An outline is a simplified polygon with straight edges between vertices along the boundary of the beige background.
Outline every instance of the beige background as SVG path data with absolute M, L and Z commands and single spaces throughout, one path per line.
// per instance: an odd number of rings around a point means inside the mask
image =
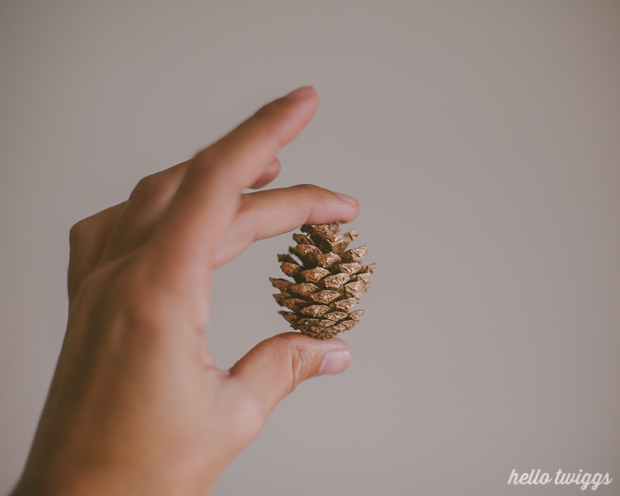
M 11 488 L 24 462 L 60 346 L 65 322 L 65 281 L 69 228 L 75 221 L 126 198 L 140 177 L 186 159 L 267 101 L 303 84 L 314 84 L 322 98 L 319 113 L 304 134 L 281 154 L 283 171 L 275 186 L 312 182 L 359 197 L 363 208 L 355 226 L 379 269 L 361 307 L 367 311 L 362 324 L 345 337 L 354 351 L 353 363 L 346 375 L 309 380 L 279 406 L 259 439 L 229 467 L 214 494 L 315 495 L 558 495 L 585 494 L 576 487 L 506 486 L 511 470 L 610 472 L 614 480 L 595 494 L 620 494 L 620 6 L 619 1 L 353 1 L 54 1 L 2 0 L 0 14 L 0 494 Z M 259 243 L 217 274 L 216 315 L 209 333 L 218 362 L 225 368 L 259 340 L 287 329 L 272 298 L 267 277 L 278 273 L 275 254 L 289 246 L 289 235 Z

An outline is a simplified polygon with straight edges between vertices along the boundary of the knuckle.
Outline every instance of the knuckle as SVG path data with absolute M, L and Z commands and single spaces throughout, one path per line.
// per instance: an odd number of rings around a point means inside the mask
M 207 147 L 198 152 L 194 158 L 193 163 L 202 168 L 211 168 L 216 163 L 220 161 L 220 153 L 218 149 L 217 143 Z
M 296 198 L 296 206 L 298 209 L 300 214 L 307 219 L 312 219 L 315 215 L 320 213 L 330 205 L 334 195 L 328 190 L 312 184 L 300 184 L 292 187 L 294 189 Z
M 207 174 L 212 181 L 225 181 L 223 182 L 237 181 L 238 174 L 234 164 L 230 163 L 230 158 L 226 150 L 226 144 L 221 141 L 200 151 L 195 157 L 193 163 L 193 168 L 201 175 Z M 239 183 L 238 188 L 242 190 L 245 186 Z
M 289 389 L 289 394 L 304 380 L 311 375 L 312 365 L 314 361 L 314 354 L 308 349 L 299 345 L 299 344 L 296 340 L 286 337 L 282 337 L 288 341 L 288 348 L 290 369 L 291 371 Z
M 142 201 L 160 197 L 161 196 L 166 196 L 169 189 L 167 182 L 161 174 L 156 173 L 146 176 L 139 181 L 134 188 L 129 198 L 134 201 Z
M 304 183 L 305 184 L 300 184 L 292 187 L 302 192 L 315 196 L 313 195 L 320 195 L 327 191 L 322 188 L 312 184 L 308 184 Z
M 92 225 L 89 219 L 83 219 L 74 224 L 71 228 L 69 234 L 69 241 L 71 247 L 79 246 L 86 239 L 91 235 L 92 229 Z

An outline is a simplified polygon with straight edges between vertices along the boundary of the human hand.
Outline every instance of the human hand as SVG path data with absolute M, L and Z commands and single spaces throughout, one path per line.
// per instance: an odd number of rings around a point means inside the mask
M 209 491 L 230 461 L 258 435 L 273 408 L 304 379 L 320 374 L 341 372 L 349 365 L 350 355 L 347 345 L 338 338 L 322 342 L 294 332 L 277 335 L 258 344 L 229 370 L 220 370 L 214 365 L 204 333 L 209 321 L 213 269 L 235 258 L 254 241 L 293 230 L 305 222 L 313 224 L 353 220 L 359 211 L 356 200 L 308 185 L 243 194 L 245 187 L 261 188 L 279 174 L 278 150 L 295 138 L 313 117 L 319 102 L 313 88 L 305 87 L 269 104 L 216 143 L 198 153 L 193 159 L 143 179 L 136 187 L 127 201 L 79 222 L 72 228 L 69 273 L 69 315 L 66 335 L 50 391 L 23 476 L 13 494 L 64 495 L 198 495 Z

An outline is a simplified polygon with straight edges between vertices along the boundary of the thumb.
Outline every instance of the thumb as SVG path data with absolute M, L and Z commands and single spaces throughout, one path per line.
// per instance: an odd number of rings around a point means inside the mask
M 303 380 L 319 375 L 341 373 L 348 367 L 351 359 L 350 349 L 346 343 L 338 338 L 322 341 L 297 333 L 289 332 L 272 337 L 260 343 L 251 350 L 230 369 L 229 379 L 241 387 L 235 389 L 264 414 L 265 419 L 282 399 L 294 390 Z

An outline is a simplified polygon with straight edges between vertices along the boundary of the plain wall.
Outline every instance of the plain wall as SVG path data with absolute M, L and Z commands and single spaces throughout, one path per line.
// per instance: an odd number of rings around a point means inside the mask
M 0 494 L 9 491 L 23 466 L 63 337 L 66 315 L 66 274 L 69 228 L 78 220 L 126 198 L 140 177 L 185 160 L 271 99 L 304 84 L 314 84 L 322 102 L 316 118 L 298 140 L 280 154 L 283 170 L 273 187 L 311 182 L 358 197 L 363 208 L 355 226 L 378 269 L 360 307 L 366 311 L 361 324 L 344 336 L 354 352 L 352 367 L 341 376 L 311 379 L 283 401 L 256 442 L 232 463 L 213 494 L 326 495 L 584 495 L 577 486 L 507 486 L 511 470 L 609 472 L 614 481 L 595 494 L 620 494 L 620 1 L 419 1 L 373 0 L 155 1 L 2 0 L 0 12 Z M 275 256 L 292 243 L 290 234 L 258 243 L 216 274 L 215 316 L 208 334 L 219 366 L 227 367 L 258 341 L 288 328 L 277 312 L 268 277 L 280 274 Z

